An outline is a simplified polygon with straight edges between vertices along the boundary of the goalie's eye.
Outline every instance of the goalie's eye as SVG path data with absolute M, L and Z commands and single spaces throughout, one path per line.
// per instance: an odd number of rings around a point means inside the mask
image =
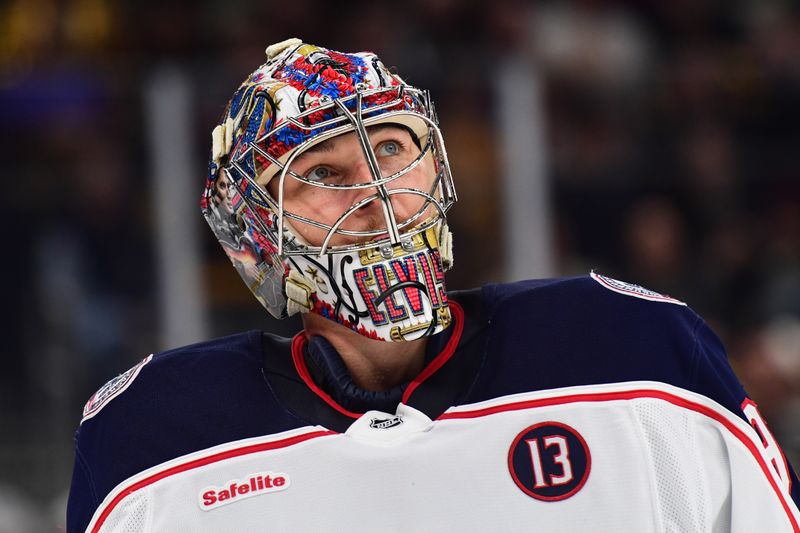
M 313 168 L 305 174 L 305 178 L 311 181 L 322 181 L 328 179 L 332 174 L 331 169 L 325 166 L 318 166 Z
M 402 147 L 399 142 L 392 140 L 381 143 L 378 147 L 376 154 L 378 156 L 392 156 L 396 155 L 401 152 Z

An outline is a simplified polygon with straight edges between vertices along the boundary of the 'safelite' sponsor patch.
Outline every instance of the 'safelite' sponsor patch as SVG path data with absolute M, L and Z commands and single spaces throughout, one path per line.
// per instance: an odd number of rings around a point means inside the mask
M 234 503 L 253 496 L 285 490 L 290 486 L 289 476 L 284 473 L 263 472 L 250 475 L 247 479 L 243 480 L 234 479 L 222 486 L 212 486 L 202 489 L 198 497 L 198 504 L 202 510 L 208 511 L 227 504 Z

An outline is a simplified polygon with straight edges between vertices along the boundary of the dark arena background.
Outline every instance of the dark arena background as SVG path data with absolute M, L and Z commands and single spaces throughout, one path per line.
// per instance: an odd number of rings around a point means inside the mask
M 214 125 L 239 82 L 263 60 L 265 46 L 294 36 L 342 51 L 373 50 L 414 85 L 432 90 L 460 197 L 450 217 L 455 237 L 455 269 L 447 275 L 450 289 L 521 278 L 587 274 L 591 269 L 686 301 L 708 321 L 726 344 L 731 362 L 795 466 L 800 464 L 800 87 L 800 10 L 789 1 L 733 0 L 491 2 L 425 1 L 344 3 L 303 0 L 287 2 L 201 1 L 7 0 L 0 5 L 0 149 L 3 178 L 3 342 L 0 378 L 0 533 L 61 531 L 73 459 L 72 440 L 85 401 L 99 387 L 152 352 L 256 327 L 292 334 L 298 321 L 275 323 L 248 293 L 205 224 L 198 207 Z

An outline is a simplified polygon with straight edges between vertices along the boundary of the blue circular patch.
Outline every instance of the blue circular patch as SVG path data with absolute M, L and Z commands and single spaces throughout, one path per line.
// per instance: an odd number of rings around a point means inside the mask
M 518 434 L 509 449 L 508 460 L 509 471 L 514 481 L 523 492 L 536 499 L 546 501 L 557 501 L 571 497 L 582 488 L 588 477 L 591 464 L 591 458 L 588 446 L 582 436 L 574 429 L 562 423 L 549 421 L 530 426 Z

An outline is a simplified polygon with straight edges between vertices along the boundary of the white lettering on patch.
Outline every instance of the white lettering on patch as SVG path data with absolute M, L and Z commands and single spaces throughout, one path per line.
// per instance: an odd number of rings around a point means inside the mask
M 230 481 L 222 486 L 210 486 L 201 490 L 198 496 L 198 504 L 202 510 L 207 511 L 254 496 L 285 490 L 290 487 L 290 480 L 287 474 L 267 472 L 252 474 L 244 481 L 236 479 Z
M 83 410 L 83 416 L 81 423 L 93 417 L 106 405 L 114 398 L 126 390 L 137 376 L 143 366 L 147 364 L 152 359 L 153 355 L 151 354 L 129 370 L 112 379 L 103 386 L 89 398 Z
M 688 305 L 686 303 L 666 295 L 655 292 L 638 285 L 628 283 L 598 274 L 593 271 L 590 274 L 591 278 L 607 289 L 621 294 L 651 301 L 668 303 L 685 306 Z

